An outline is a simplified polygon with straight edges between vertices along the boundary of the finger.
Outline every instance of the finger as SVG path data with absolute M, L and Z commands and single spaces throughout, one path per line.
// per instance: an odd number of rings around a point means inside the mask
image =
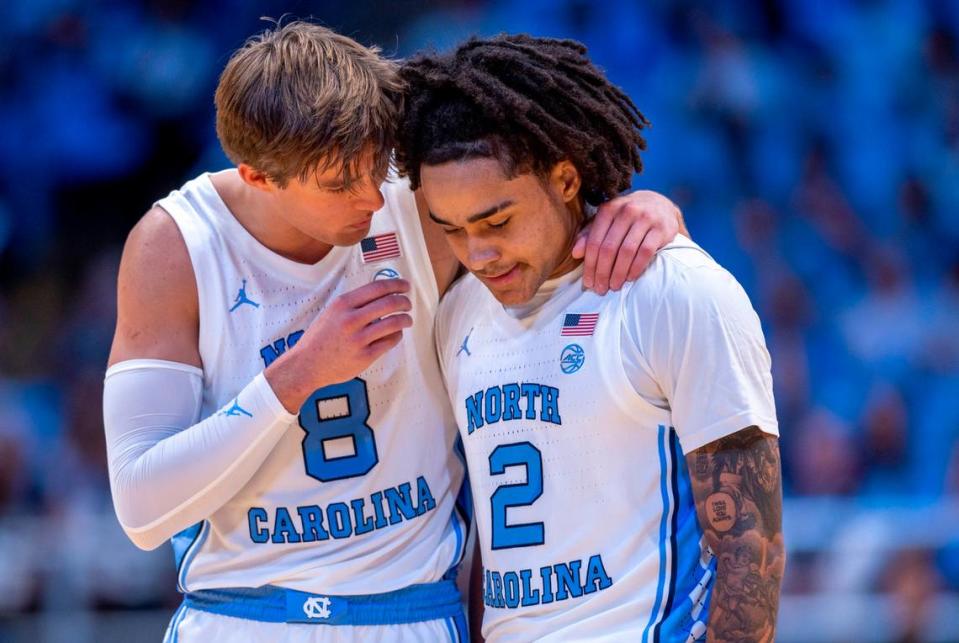
M 628 282 L 637 280 L 650 264 L 658 250 L 664 245 L 662 235 L 654 229 L 649 232 L 644 239 L 631 264 L 627 277 Z
M 614 263 L 620 251 L 622 243 L 633 224 L 624 217 L 618 217 L 609 228 L 598 249 L 592 290 L 599 294 L 604 294 L 609 290 L 610 277 Z
M 358 309 L 351 316 L 351 321 L 361 327 L 365 326 L 381 318 L 398 313 L 412 310 L 412 305 L 410 300 L 406 295 L 400 294 L 389 294 L 373 301 Z
M 410 315 L 404 313 L 400 313 L 383 318 L 368 325 L 358 334 L 357 338 L 362 345 L 368 346 L 388 335 L 401 331 L 412 326 L 413 321 Z
M 386 279 L 382 280 L 377 280 L 346 293 L 340 296 L 340 299 L 347 308 L 360 308 L 375 300 L 394 293 L 404 293 L 410 291 L 410 284 L 406 280 L 400 279 Z
M 620 247 L 615 259 L 610 277 L 609 288 L 615 291 L 620 290 L 629 277 L 631 268 L 642 246 L 645 237 L 650 235 L 641 226 L 633 225 L 629 230 Z
M 584 257 L 589 230 L 590 228 L 587 223 L 587 226 L 577 234 L 577 238 L 571 251 L 571 256 L 576 259 L 580 259 Z
M 366 353 L 372 361 L 374 361 L 390 350 L 397 346 L 400 342 L 402 338 L 402 331 L 397 331 L 381 338 L 373 342 L 366 348 Z
M 596 264 L 600 245 L 613 221 L 615 210 L 610 208 L 608 204 L 604 204 L 597 211 L 591 222 L 588 230 L 584 261 L 583 283 L 586 288 L 593 288 Z

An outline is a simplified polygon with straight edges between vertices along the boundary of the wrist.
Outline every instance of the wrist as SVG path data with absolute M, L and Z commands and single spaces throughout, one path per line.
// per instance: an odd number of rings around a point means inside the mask
M 303 404 L 312 392 L 326 384 L 316 381 L 316 373 L 306 371 L 301 365 L 294 351 L 289 351 L 275 361 L 263 371 L 264 377 L 278 400 L 287 411 L 294 414 L 298 413 Z

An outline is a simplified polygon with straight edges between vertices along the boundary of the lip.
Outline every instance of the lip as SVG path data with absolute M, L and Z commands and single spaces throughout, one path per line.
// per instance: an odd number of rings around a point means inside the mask
M 358 230 L 365 230 L 370 226 L 372 221 L 372 216 L 360 222 L 347 226 L 349 229 Z
M 509 270 L 496 276 L 482 276 L 482 279 L 490 285 L 499 286 L 505 285 L 517 276 L 519 272 L 519 264 L 516 264 Z

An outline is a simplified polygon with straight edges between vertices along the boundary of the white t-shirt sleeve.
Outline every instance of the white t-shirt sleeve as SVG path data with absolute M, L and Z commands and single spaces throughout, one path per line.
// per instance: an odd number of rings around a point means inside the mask
M 643 276 L 625 297 L 623 344 L 624 366 L 637 391 L 652 403 L 669 409 L 684 453 L 688 453 L 717 439 L 753 425 L 770 434 L 779 435 L 772 389 L 771 365 L 759 319 L 742 288 L 730 274 L 700 250 L 686 247 L 661 252 L 648 274 Z

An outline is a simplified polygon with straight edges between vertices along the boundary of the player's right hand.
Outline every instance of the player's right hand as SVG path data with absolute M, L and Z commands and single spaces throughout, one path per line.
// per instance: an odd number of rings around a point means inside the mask
M 353 379 L 401 341 L 403 329 L 412 326 L 412 317 L 407 313 L 413 308 L 410 300 L 404 293 L 409 293 L 409 283 L 401 278 L 374 281 L 338 297 L 318 315 L 292 349 L 287 351 L 266 369 L 265 376 L 282 404 L 290 413 L 296 413 L 306 398 L 319 388 Z

